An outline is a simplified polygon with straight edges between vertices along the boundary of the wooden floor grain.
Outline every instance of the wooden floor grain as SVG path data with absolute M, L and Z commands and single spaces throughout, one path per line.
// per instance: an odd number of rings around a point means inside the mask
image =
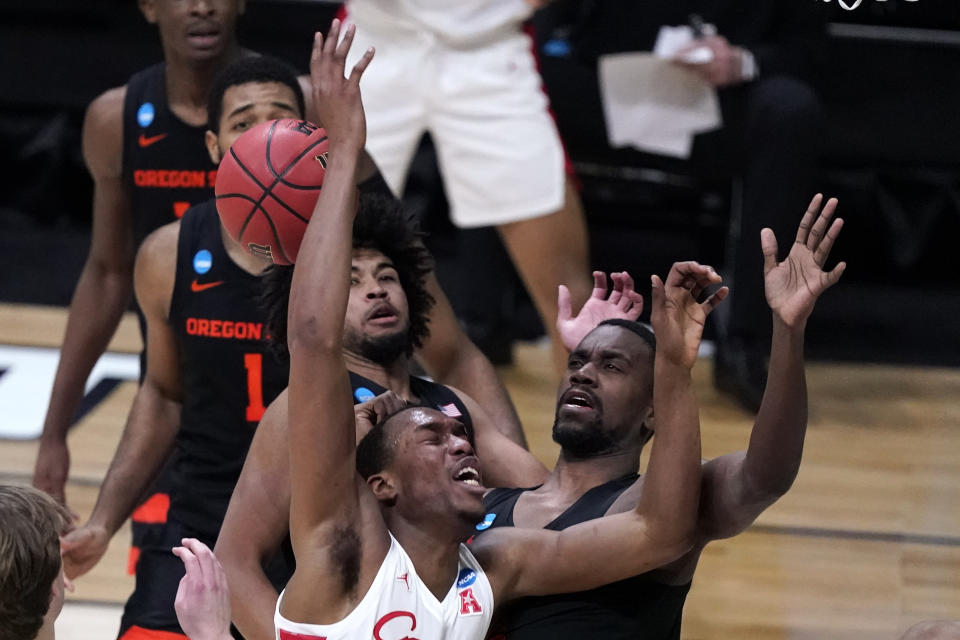
M 871 639 L 896 638 L 915 621 L 937 618 L 960 618 L 960 370 L 816 362 L 809 365 L 810 417 L 804 460 L 791 492 L 759 518 L 753 529 L 733 539 L 714 543 L 706 549 L 686 606 L 683 638 L 690 640 Z M 91 510 L 135 391 L 134 382 L 120 385 L 70 433 L 73 461 L 68 496 L 71 506 L 85 518 Z M 537 345 L 518 345 L 514 365 L 501 371 L 523 420 L 532 451 L 551 467 L 558 451 L 550 439 L 555 393 L 547 348 Z M 701 359 L 694 373 L 701 408 L 704 456 L 710 457 L 745 448 L 753 420 L 712 388 L 710 359 Z M 0 343 L 55 346 L 62 335 L 65 313 L 61 310 L 0 304 Z M 87 576 L 78 581 L 74 600 L 122 603 L 134 584 L 126 574 L 127 527 L 115 537 L 107 557 Z M 36 442 L 0 441 L 0 479 L 28 482 L 36 450 Z M 140 348 L 135 326 L 129 317 L 113 348 L 134 353 Z M 116 608 L 93 609 L 88 615 L 116 616 Z M 60 640 L 79 639 L 67 630 Z

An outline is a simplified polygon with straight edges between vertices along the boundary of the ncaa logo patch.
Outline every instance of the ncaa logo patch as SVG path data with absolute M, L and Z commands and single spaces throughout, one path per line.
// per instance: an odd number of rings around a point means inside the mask
M 139 108 L 136 115 L 138 124 L 143 128 L 148 127 L 153 121 L 155 117 L 155 109 L 151 102 L 144 102 Z
M 355 389 L 354 394 L 355 399 L 359 402 L 365 402 L 375 397 L 375 394 L 369 389 L 365 387 L 359 387 Z
M 211 269 L 213 265 L 213 255 L 205 249 L 200 249 L 193 257 L 193 270 L 197 272 L 201 276 Z
M 485 516 L 483 521 L 475 526 L 476 530 L 481 531 L 488 529 L 492 525 L 496 518 L 496 513 L 487 513 Z
M 196 273 L 200 275 L 206 274 L 212 267 L 212 255 L 209 250 L 202 249 L 196 253 L 193 259 L 193 267 Z
M 463 568 L 459 573 L 456 584 L 458 589 L 463 589 L 472 585 L 475 581 L 477 576 L 476 571 L 470 568 Z

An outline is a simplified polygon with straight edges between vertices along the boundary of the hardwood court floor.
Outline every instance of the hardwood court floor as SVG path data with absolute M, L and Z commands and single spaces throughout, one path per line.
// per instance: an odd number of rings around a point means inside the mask
M 714 543 L 706 549 L 686 606 L 683 638 L 690 640 L 761 639 L 894 639 L 915 621 L 938 618 L 960 618 L 960 370 L 825 363 L 809 364 L 810 419 L 803 464 L 792 491 L 761 517 L 751 530 L 733 539 Z M 70 435 L 73 464 L 68 494 L 72 506 L 84 517 L 90 512 L 134 392 L 134 383 L 124 383 L 84 419 Z M 519 345 L 514 366 L 501 371 L 523 419 L 533 452 L 550 466 L 558 450 L 549 438 L 555 393 L 546 349 L 535 345 Z M 753 420 L 711 387 L 711 360 L 703 358 L 694 370 L 702 417 L 704 457 L 710 457 L 745 448 Z M 0 305 L 0 343 L 55 346 L 62 335 L 64 311 Z M 123 576 L 129 531 L 118 533 L 105 560 L 78 584 L 73 600 L 96 603 L 121 603 L 132 588 L 132 580 Z M 0 479 L 27 480 L 32 469 L 37 443 L 0 441 Z M 138 349 L 136 329 L 128 317 L 112 348 L 130 351 Z M 61 634 L 61 640 L 78 640 L 84 636 L 78 632 Z M 102 617 L 116 616 L 116 609 L 103 608 Z

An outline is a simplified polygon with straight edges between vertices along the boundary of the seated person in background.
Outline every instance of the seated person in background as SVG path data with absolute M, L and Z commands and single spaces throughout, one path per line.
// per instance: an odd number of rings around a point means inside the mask
M 660 27 L 689 24 L 694 13 L 716 28 L 716 35 L 705 35 L 688 46 L 710 48 L 713 60 L 705 64 L 676 63 L 717 88 L 724 127 L 696 136 L 689 161 L 647 154 L 629 162 L 707 178 L 741 178 L 742 190 L 733 194 L 729 237 L 725 251 L 724 280 L 732 288 L 729 304 L 716 315 L 718 351 L 714 361 L 716 388 L 732 394 L 746 409 L 756 413 L 761 402 L 771 335 L 764 302 L 760 255 L 753 249 L 763 227 L 770 227 L 779 238 L 791 235 L 794 211 L 802 210 L 815 186 L 815 173 L 820 139 L 821 105 L 813 86 L 824 56 L 825 20 L 823 3 L 749 0 L 649 0 L 639 5 L 617 0 L 573 1 L 561 0 L 541 18 L 546 23 L 571 24 L 570 40 L 575 57 L 593 66 L 600 54 L 652 50 Z
M 60 554 L 60 536 L 70 526 L 70 516 L 66 509 L 45 493 L 29 487 L 6 485 L 0 485 L 0 640 L 54 640 L 54 622 L 63 607 L 65 582 Z

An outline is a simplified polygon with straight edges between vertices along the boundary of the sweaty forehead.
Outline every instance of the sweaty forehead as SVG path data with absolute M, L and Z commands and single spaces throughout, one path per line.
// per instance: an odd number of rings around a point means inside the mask
M 608 350 L 620 352 L 629 357 L 634 357 L 644 354 L 649 354 L 651 350 L 649 344 L 631 330 L 615 325 L 603 325 L 597 327 L 584 337 L 575 351 L 589 352 Z

